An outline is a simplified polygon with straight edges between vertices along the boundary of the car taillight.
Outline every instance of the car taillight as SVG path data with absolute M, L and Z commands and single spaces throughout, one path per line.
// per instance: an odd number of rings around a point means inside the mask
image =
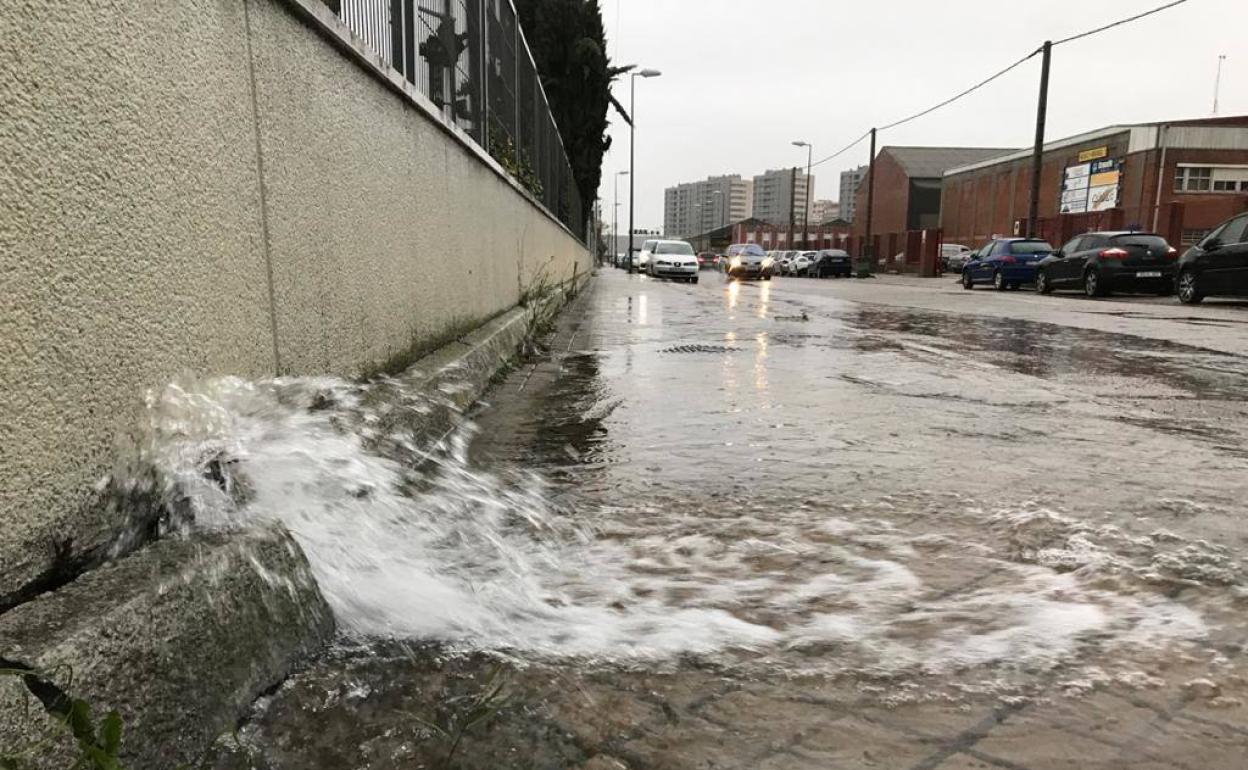
M 1124 259 L 1128 257 L 1128 253 L 1126 250 L 1119 248 L 1110 248 L 1099 251 L 1099 257 L 1107 259 Z
M 1167 258 L 1172 259 L 1176 259 L 1178 256 L 1178 251 L 1174 246 L 1169 246 L 1166 253 Z
M 1001 258 L 1001 262 L 1011 264 L 1017 261 L 1014 256 L 1010 255 L 1006 255 Z

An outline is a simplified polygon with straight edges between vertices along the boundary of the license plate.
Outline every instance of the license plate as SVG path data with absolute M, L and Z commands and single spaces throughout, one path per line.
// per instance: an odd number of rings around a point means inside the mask
M 1159 271 L 1144 271 L 1142 272 L 1137 272 L 1136 275 L 1137 278 L 1160 278 L 1163 274 Z

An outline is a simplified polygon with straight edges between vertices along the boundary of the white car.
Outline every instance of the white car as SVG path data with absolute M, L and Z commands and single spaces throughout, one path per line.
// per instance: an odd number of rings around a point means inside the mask
M 949 243 L 945 243 L 941 245 L 941 255 L 945 262 L 945 269 L 950 272 L 955 272 L 960 273 L 969 259 L 971 251 L 967 246 L 959 244 Z
M 653 250 L 655 246 L 659 241 L 657 238 L 644 241 L 640 251 L 635 253 L 634 258 L 634 264 L 632 268 L 638 271 L 647 271 L 647 267 Z
M 653 277 L 668 278 L 698 283 L 699 262 L 696 253 L 691 245 L 685 241 L 669 240 L 660 240 L 655 242 L 647 264 L 647 273 Z
M 818 252 L 814 251 L 799 252 L 789 263 L 789 273 L 793 275 L 806 275 L 809 268 L 814 264 L 818 257 Z

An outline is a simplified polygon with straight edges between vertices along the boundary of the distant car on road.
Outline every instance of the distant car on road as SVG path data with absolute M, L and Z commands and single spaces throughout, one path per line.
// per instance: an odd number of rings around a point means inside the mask
M 965 266 L 966 261 L 971 253 L 971 249 L 965 245 L 952 243 L 945 243 L 941 245 L 941 256 L 944 262 L 944 271 L 949 272 L 961 272 Z
M 1248 296 L 1248 213 L 1234 217 L 1220 225 L 1184 254 L 1178 264 L 1177 291 L 1180 301 L 1186 304 L 1196 304 L 1208 296 Z
M 633 265 L 629 270 L 646 271 L 651 254 L 655 246 L 659 241 L 657 238 L 644 241 L 640 251 L 634 253 Z
M 691 245 L 685 241 L 669 240 L 658 240 L 655 244 L 647 264 L 647 272 L 651 277 L 666 278 L 697 282 L 699 268 L 697 255 Z
M 802 276 L 807 275 L 808 270 L 814 263 L 818 255 L 817 251 L 805 251 L 803 252 L 796 252 L 789 264 L 789 273 L 793 275 Z
M 731 245 L 720 262 L 721 268 L 727 278 L 731 278 L 771 280 L 774 269 L 774 260 L 766 254 L 762 248 L 756 244 L 749 243 Z
M 1036 267 L 1035 289 L 1038 293 L 1047 294 L 1058 289 L 1078 289 L 1091 297 L 1107 295 L 1114 291 L 1132 291 L 1168 295 L 1173 291 L 1178 253 L 1161 235 L 1149 233 L 1109 231 L 1087 233 L 1076 237 L 1040 261 Z
M 702 252 L 697 254 L 697 261 L 700 269 L 711 268 L 715 267 L 718 263 L 718 255 L 712 252 Z
M 832 277 L 847 277 L 853 274 L 851 257 L 847 251 L 836 249 L 827 249 L 819 251 L 815 262 L 808 269 L 808 273 L 813 276 L 821 278 Z
M 990 241 L 977 251 L 972 253 L 962 271 L 962 286 L 969 291 L 977 284 L 988 283 L 998 290 L 1017 289 L 1020 285 L 1034 282 L 1037 263 L 1054 250 L 1048 242 L 1039 239 L 1019 238 L 999 238 Z

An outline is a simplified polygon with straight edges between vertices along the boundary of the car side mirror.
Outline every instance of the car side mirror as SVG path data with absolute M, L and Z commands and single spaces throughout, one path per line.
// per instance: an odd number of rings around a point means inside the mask
M 1051 255 L 1056 258 L 1060 258 L 1065 256 L 1064 252 L 1060 249 L 1052 252 Z
M 1209 241 L 1202 245 L 1202 249 L 1207 252 L 1211 252 L 1220 249 L 1222 245 L 1220 241 L 1215 239 Z

